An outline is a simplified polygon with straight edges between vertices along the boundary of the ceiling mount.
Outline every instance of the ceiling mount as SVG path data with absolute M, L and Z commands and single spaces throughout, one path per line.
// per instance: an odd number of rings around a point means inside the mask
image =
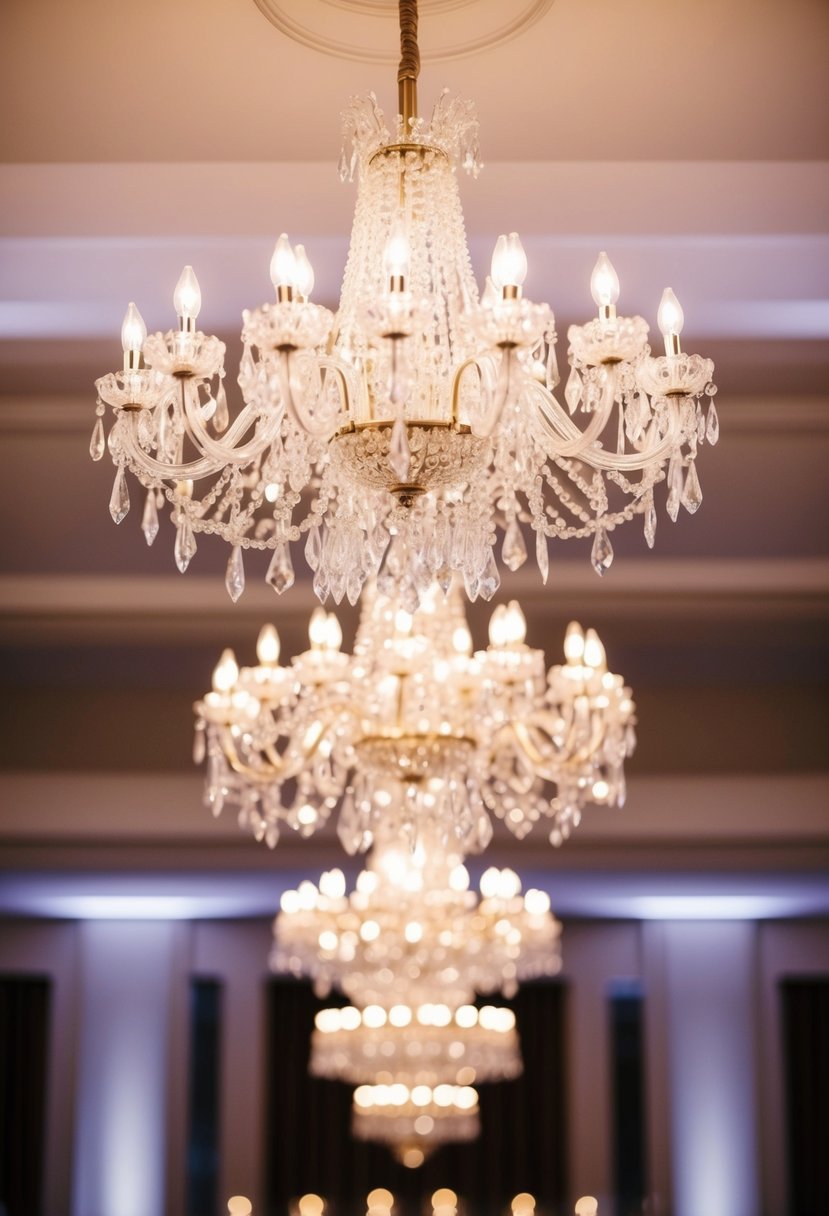
M 279 31 L 301 44 L 328 55 L 367 63 L 386 64 L 394 62 L 396 55 L 395 37 L 389 31 L 398 22 L 397 0 L 253 0 L 260 11 Z M 487 50 L 523 33 L 551 8 L 555 0 L 516 0 L 506 7 L 501 0 L 420 0 L 421 13 L 425 17 L 426 35 L 420 42 L 424 60 L 437 62 L 465 57 Z

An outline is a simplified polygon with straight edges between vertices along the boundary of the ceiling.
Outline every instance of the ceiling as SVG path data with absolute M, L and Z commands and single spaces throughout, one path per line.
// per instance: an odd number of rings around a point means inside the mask
M 474 268 L 481 278 L 497 233 L 517 227 L 530 255 L 527 293 L 554 306 L 562 357 L 568 324 L 590 315 L 588 279 L 598 249 L 607 249 L 622 279 L 621 309 L 654 319 L 661 288 L 670 282 L 685 306 L 687 347 L 716 359 L 722 440 L 700 456 L 703 508 L 673 525 L 662 515 L 652 555 L 637 533 L 613 537 L 618 560 L 599 581 L 580 542 L 558 547 L 547 589 L 526 571 L 505 581 L 499 598 L 519 596 L 529 619 L 529 639 L 555 660 L 570 616 L 596 626 L 638 700 L 640 748 L 630 764 L 630 800 L 623 812 L 595 811 L 560 853 L 542 839 L 497 850 L 547 879 L 563 910 L 638 915 L 635 895 L 681 873 L 691 895 L 719 874 L 718 896 L 775 894 L 768 908 L 829 912 L 829 540 L 829 74 L 829 6 L 818 0 L 555 0 L 537 5 L 529 27 L 494 48 L 435 63 L 425 58 L 419 94 L 425 104 L 446 84 L 479 103 L 485 172 L 461 185 Z M 151 0 L 123 6 L 100 0 L 8 0 L 0 9 L 0 97 L 7 120 L 0 135 L 0 427 L 2 433 L 0 631 L 5 726 L 0 742 L 0 910 L 48 909 L 42 883 L 73 880 L 76 893 L 111 874 L 226 874 L 311 872 L 336 855 L 335 842 L 286 843 L 270 855 L 200 806 L 200 776 L 190 765 L 191 702 L 205 690 L 219 650 L 230 643 L 248 657 L 263 619 L 277 622 L 286 654 L 301 648 L 312 598 L 307 580 L 278 601 L 251 562 L 248 591 L 234 608 L 222 587 L 223 547 L 205 542 L 185 578 L 173 569 L 170 525 L 148 551 L 132 513 L 117 530 L 107 512 L 112 468 L 88 461 L 95 377 L 120 365 L 119 328 L 127 300 L 136 299 L 151 329 L 172 323 L 171 290 L 185 261 L 195 265 L 203 290 L 202 324 L 228 341 L 230 368 L 238 357 L 240 312 L 269 297 L 267 262 L 280 230 L 305 243 L 317 272 L 316 298 L 334 306 L 347 250 L 354 188 L 338 182 L 339 110 L 351 94 L 375 88 L 388 109 L 394 105 L 394 67 L 339 58 L 290 40 L 266 20 L 254 0 Z M 305 0 L 282 9 L 321 15 L 333 41 L 353 37 L 354 9 L 395 33 L 381 3 Z M 423 47 L 458 44 L 475 5 L 422 2 Z M 473 629 L 482 640 L 488 610 L 474 608 Z M 611 874 L 619 899 L 601 902 Z

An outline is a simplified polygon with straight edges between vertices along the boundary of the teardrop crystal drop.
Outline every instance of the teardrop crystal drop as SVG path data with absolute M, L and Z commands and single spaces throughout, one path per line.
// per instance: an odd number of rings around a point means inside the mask
M 527 550 L 521 528 L 516 517 L 513 515 L 508 523 L 504 537 L 501 554 L 504 564 L 513 572 L 520 568 L 527 559 Z
M 233 545 L 233 547 L 226 571 L 225 586 L 232 601 L 236 603 L 241 596 L 245 588 L 245 578 L 244 565 L 241 545 Z
M 649 495 L 648 502 L 644 514 L 644 534 L 646 542 L 649 548 L 653 549 L 655 542 L 657 520 L 657 516 L 652 495 Z
M 227 428 L 229 420 L 229 414 L 225 389 L 224 380 L 220 379 L 219 386 L 216 396 L 216 409 L 213 419 L 213 425 L 217 433 L 221 433 Z
M 542 582 L 546 585 L 549 572 L 549 557 L 547 539 L 544 533 L 540 529 L 536 531 L 536 560 L 538 568 L 542 578 Z
M 703 496 L 696 468 L 696 462 L 692 460 L 689 464 L 681 501 L 683 505 L 689 513 L 694 514 L 701 504 Z
M 609 569 L 612 564 L 614 556 L 613 550 L 605 528 L 600 526 L 596 530 L 591 551 L 591 562 L 597 573 L 601 576 Z
M 154 489 L 150 489 L 147 493 L 142 518 L 142 531 L 148 546 L 152 545 L 158 533 L 159 527 L 159 523 L 156 505 L 156 498 Z
M 494 552 L 490 546 L 488 550 L 488 555 L 478 581 L 478 593 L 484 600 L 489 601 L 498 589 L 501 580 L 498 570 Z
M 276 546 L 265 576 L 265 580 L 278 594 L 282 594 L 294 584 L 295 574 L 292 562 L 289 543 L 283 541 Z M 242 591 L 244 588 L 244 574 L 242 580 Z M 230 592 L 235 601 L 236 597 Z
M 571 415 L 575 412 L 581 402 L 583 387 L 581 376 L 575 366 L 572 369 L 565 388 L 565 400 L 568 406 Z
M 104 429 L 102 420 L 99 416 L 95 422 L 92 433 L 89 448 L 90 457 L 94 461 L 99 461 L 104 455 L 106 444 Z
M 556 388 L 560 381 L 560 377 L 556 352 L 555 339 L 550 339 L 548 347 L 546 366 L 546 385 L 551 392 Z
M 193 762 L 197 765 L 201 764 L 205 758 L 206 750 L 205 731 L 203 725 L 196 727 L 194 734 L 193 747 Z
M 406 426 L 403 420 L 402 416 L 398 416 L 392 428 L 389 450 L 389 464 L 392 470 L 402 483 L 408 479 L 411 465 L 411 456 Z
M 706 434 L 706 438 L 709 444 L 714 445 L 717 443 L 719 436 L 719 423 L 717 411 L 713 399 L 709 406 L 707 414 Z
M 320 531 L 319 527 L 315 524 L 309 529 L 304 550 L 305 560 L 312 571 L 316 571 L 319 567 L 322 549 Z
M 129 511 L 130 503 L 128 488 L 123 465 L 119 465 L 115 479 L 109 505 L 109 510 L 112 518 L 116 524 L 120 523 Z
M 196 551 L 197 546 L 194 533 L 188 516 L 182 513 L 179 519 L 174 546 L 174 559 L 180 572 L 185 573 Z
M 343 146 L 338 163 L 338 176 L 343 183 L 347 180 L 349 173 L 349 166 L 345 148 Z

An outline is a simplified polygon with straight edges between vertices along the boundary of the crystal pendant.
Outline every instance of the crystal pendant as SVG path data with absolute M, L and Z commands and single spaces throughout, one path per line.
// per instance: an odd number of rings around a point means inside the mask
M 571 415 L 575 412 L 581 402 L 583 386 L 581 377 L 575 366 L 573 366 L 565 388 L 565 399 Z
M 120 523 L 129 511 L 130 503 L 128 488 L 123 465 L 119 465 L 115 479 L 109 505 L 109 510 L 112 518 L 116 524 Z
M 682 504 L 690 514 L 695 513 L 701 504 L 703 498 L 696 467 L 695 461 L 690 460 L 681 500 Z
M 649 495 L 644 514 L 644 533 L 646 542 L 649 548 L 654 548 L 655 540 L 657 521 L 657 517 L 652 495 Z
M 489 602 L 501 583 L 494 552 L 489 546 L 487 559 L 478 581 L 478 594 L 485 600 Z
M 319 527 L 315 524 L 309 529 L 304 550 L 305 558 L 308 565 L 312 571 L 316 571 L 319 567 L 322 549 L 320 531 Z
M 213 418 L 213 423 L 214 427 L 217 432 L 222 432 L 227 428 L 229 420 L 229 414 L 225 389 L 224 384 L 224 380 L 220 379 L 219 386 L 216 396 L 216 409 Z
M 709 406 L 707 414 L 706 437 L 709 444 L 714 445 L 717 443 L 719 436 L 719 423 L 718 416 L 713 399 Z
M 667 512 L 673 523 L 677 519 L 683 490 L 682 477 L 682 459 L 675 453 L 671 458 L 667 474 L 668 494 L 666 505 Z
M 546 585 L 549 571 L 549 559 L 547 538 L 541 529 L 536 531 L 536 562 L 544 584 Z
M 389 450 L 389 466 L 402 483 L 408 479 L 411 465 L 411 457 L 406 426 L 401 416 L 398 416 L 393 425 Z
M 527 560 L 527 550 L 523 535 L 517 519 L 513 514 L 508 524 L 504 536 L 501 554 L 503 562 L 514 573 Z
M 197 727 L 194 733 L 193 750 L 193 760 L 196 765 L 201 764 L 205 757 L 206 752 L 205 729 Z
M 156 505 L 155 491 L 151 488 L 147 493 L 142 518 L 141 528 L 148 546 L 152 545 L 158 533 L 159 527 L 159 523 Z
M 180 514 L 174 546 L 174 556 L 177 567 L 181 573 L 185 573 L 196 551 L 197 546 L 195 536 L 189 518 L 185 513 Z
M 597 573 L 601 576 L 609 569 L 612 564 L 614 556 L 613 550 L 605 528 L 600 526 L 596 530 L 591 551 L 591 562 Z
M 346 597 L 351 605 L 355 606 L 359 600 L 362 589 L 363 581 L 363 574 L 359 566 L 355 564 L 350 570 L 347 576 L 346 583 Z
M 237 602 L 245 588 L 245 576 L 241 544 L 233 546 L 226 572 L 225 585 L 232 602 Z
M 280 595 L 294 585 L 295 575 L 288 542 L 282 541 L 276 546 L 265 576 L 265 581 Z M 244 589 L 244 574 L 242 573 L 241 589 L 238 594 Z M 238 598 L 228 587 L 229 592 L 234 600 Z
M 106 445 L 104 429 L 102 420 L 99 416 L 94 424 L 89 447 L 89 452 L 93 461 L 98 461 L 103 457 Z

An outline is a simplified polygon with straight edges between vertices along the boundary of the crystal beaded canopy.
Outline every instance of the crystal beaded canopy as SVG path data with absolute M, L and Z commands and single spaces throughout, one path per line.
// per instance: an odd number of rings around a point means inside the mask
M 142 527 L 149 544 L 159 532 L 159 509 L 167 502 L 175 529 L 175 561 L 182 572 L 192 562 L 200 534 L 217 534 L 231 546 L 226 582 L 234 601 L 244 591 L 244 550 L 271 551 L 266 580 L 280 593 L 295 581 L 291 546 L 303 541 L 319 599 L 356 603 L 366 579 L 390 571 L 412 608 L 433 580 L 459 576 L 469 598 L 491 598 L 500 581 L 497 556 L 512 571 L 526 561 L 528 536 L 546 582 L 549 539 L 592 539 L 591 561 L 600 575 L 613 563 L 612 531 L 641 514 L 648 545 L 655 543 L 657 486 L 665 481 L 667 512 L 696 511 L 703 499 L 695 463 L 699 446 L 718 440 L 711 360 L 681 352 L 682 310 L 673 292 L 666 289 L 658 314 L 666 354 L 651 355 L 645 320 L 616 314 L 620 280 L 605 253 L 600 254 L 590 283 L 598 315 L 568 332 L 570 369 L 560 404 L 554 317 L 549 307 L 521 296 L 528 263 L 517 233 L 499 236 L 485 290 L 480 297 L 469 259 L 457 178 L 458 167 L 478 174 L 478 124 L 471 105 L 441 94 L 428 121 L 416 115 L 416 5 L 401 4 L 400 114 L 388 124 L 374 97 L 353 101 L 345 114 L 341 177 L 358 179 L 356 211 L 337 315 L 310 301 L 314 275 L 304 248 L 280 235 L 270 267 L 277 299 L 243 315 L 243 349 L 238 378 L 244 406 L 232 421 L 224 390 L 224 344 L 195 328 L 202 299 L 192 267 L 185 268 L 174 295 L 179 328 L 150 336 L 132 303 L 123 328 L 124 370 L 101 377 L 91 455 L 99 460 L 108 447 L 117 471 L 109 509 L 119 523 L 130 508 L 128 472 L 145 490 Z M 109 404 L 115 417 L 107 439 L 102 419 Z
M 207 756 L 206 801 L 217 815 L 225 804 L 237 809 L 241 823 L 274 847 L 283 825 L 309 837 L 338 808 L 338 834 L 347 852 L 355 854 L 379 842 L 405 841 L 414 849 L 422 839 L 460 857 L 485 848 L 492 834 L 491 814 L 521 838 L 538 822 L 545 822 L 555 846 L 568 836 L 587 804 L 622 805 L 625 797 L 624 762 L 635 746 L 633 700 L 621 676 L 608 672 L 603 648 L 595 632 L 571 623 L 565 639 L 565 662 L 546 670 L 543 652 L 525 645 L 525 618 L 516 602 L 496 607 L 490 622 L 488 648 L 474 652 L 460 591 L 453 584 L 447 595 L 433 583 L 413 613 L 402 607 L 399 586 L 384 578 L 364 592 L 353 655 L 341 652 L 341 631 L 335 616 L 318 607 L 310 622 L 311 648 L 280 667 L 279 638 L 271 625 L 260 633 L 257 666 L 239 668 L 232 651 L 225 651 L 215 671 L 212 690 L 196 706 L 196 760 Z

